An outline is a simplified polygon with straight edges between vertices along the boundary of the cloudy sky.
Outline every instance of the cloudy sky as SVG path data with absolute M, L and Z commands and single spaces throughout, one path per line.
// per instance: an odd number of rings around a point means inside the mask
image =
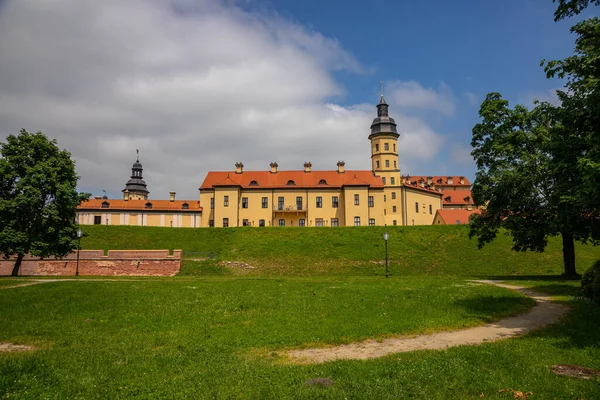
M 235 161 L 243 161 L 245 169 L 268 170 L 269 161 L 277 161 L 281 169 L 301 169 L 304 161 L 311 161 L 314 169 L 334 169 L 337 160 L 345 160 L 348 169 L 370 169 L 368 133 L 378 99 L 379 81 L 383 80 L 391 115 L 396 119 L 401 136 L 399 148 L 401 172 L 416 175 L 466 175 L 473 180 L 475 170 L 469 154 L 471 129 L 478 122 L 477 108 L 487 92 L 498 91 L 513 102 L 530 103 L 536 98 L 552 101 L 561 82 L 546 80 L 538 61 L 568 56 L 574 45 L 568 28 L 576 19 L 554 24 L 552 17 L 554 6 L 550 0 L 462 1 L 431 1 L 213 0 L 0 0 L 0 140 L 22 128 L 32 131 L 42 131 L 72 153 L 80 178 L 80 190 L 120 197 L 138 148 L 151 199 L 168 198 L 168 190 L 176 190 L 178 198 L 197 199 L 199 187 L 208 170 L 233 170 Z

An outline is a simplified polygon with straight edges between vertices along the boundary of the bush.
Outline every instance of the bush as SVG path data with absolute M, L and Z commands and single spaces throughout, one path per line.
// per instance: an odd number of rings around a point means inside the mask
M 596 301 L 596 302 L 600 303 L 600 260 L 598 260 L 585 272 L 581 280 L 582 289 L 585 296 Z

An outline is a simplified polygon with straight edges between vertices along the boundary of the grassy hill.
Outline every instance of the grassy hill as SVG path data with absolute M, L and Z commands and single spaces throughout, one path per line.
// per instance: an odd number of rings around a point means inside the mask
M 390 235 L 388 247 L 390 273 L 394 275 L 450 275 L 466 277 L 495 276 L 557 275 L 563 272 L 561 240 L 553 237 L 544 253 L 517 253 L 511 250 L 512 238 L 502 234 L 492 243 L 479 250 L 475 239 L 468 239 L 469 226 L 363 227 L 331 228 L 302 228 L 298 227 L 185 229 L 142 227 L 85 226 L 82 249 L 184 249 L 183 275 L 225 275 L 232 274 L 257 275 L 382 275 L 385 267 L 385 245 L 382 234 L 387 230 Z M 576 244 L 577 271 L 583 273 L 595 259 L 600 259 L 600 247 Z M 252 268 L 229 267 L 222 261 L 234 261 L 246 263 Z

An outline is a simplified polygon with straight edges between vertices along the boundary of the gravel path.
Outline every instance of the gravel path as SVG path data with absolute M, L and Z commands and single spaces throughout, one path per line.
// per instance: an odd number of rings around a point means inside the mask
M 309 364 L 320 363 L 343 359 L 367 359 L 380 357 L 395 353 L 429 349 L 445 349 L 451 347 L 465 345 L 475 345 L 516 336 L 554 323 L 562 317 L 568 309 L 565 305 L 550 302 L 550 296 L 523 287 L 503 284 L 496 281 L 484 280 L 479 280 L 474 282 L 490 284 L 509 289 L 518 291 L 536 300 L 536 305 L 527 313 L 503 319 L 491 324 L 457 331 L 445 332 L 407 337 L 388 338 L 380 341 L 370 340 L 327 348 L 315 348 L 289 351 L 281 354 L 288 357 L 292 362 Z

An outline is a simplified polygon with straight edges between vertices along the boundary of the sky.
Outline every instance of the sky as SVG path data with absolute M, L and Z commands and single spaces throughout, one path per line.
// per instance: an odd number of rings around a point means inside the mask
M 177 199 L 198 199 L 198 189 L 208 171 L 235 171 L 235 162 L 243 161 L 245 170 L 269 170 L 269 162 L 277 161 L 281 170 L 302 169 L 305 161 L 312 162 L 313 170 L 335 169 L 338 160 L 345 160 L 347 169 L 370 169 L 369 129 L 379 100 L 380 82 L 399 131 L 399 165 L 403 175 L 464 175 L 473 181 L 476 169 L 470 154 L 471 129 L 479 122 L 478 108 L 488 92 L 499 92 L 513 104 L 531 105 L 534 99 L 557 102 L 555 92 L 563 82 L 547 79 L 539 62 L 543 59 L 561 59 L 572 54 L 575 39 L 568 29 L 579 20 L 598 14 L 594 7 L 577 17 L 556 23 L 552 20 L 555 7 L 551 0 L 372 1 L 346 0 L 0 0 L 0 141 L 23 128 L 31 132 L 41 131 L 71 153 L 80 177 L 78 190 L 120 199 L 138 149 L 151 199 L 167 199 L 171 190 L 177 191 Z

